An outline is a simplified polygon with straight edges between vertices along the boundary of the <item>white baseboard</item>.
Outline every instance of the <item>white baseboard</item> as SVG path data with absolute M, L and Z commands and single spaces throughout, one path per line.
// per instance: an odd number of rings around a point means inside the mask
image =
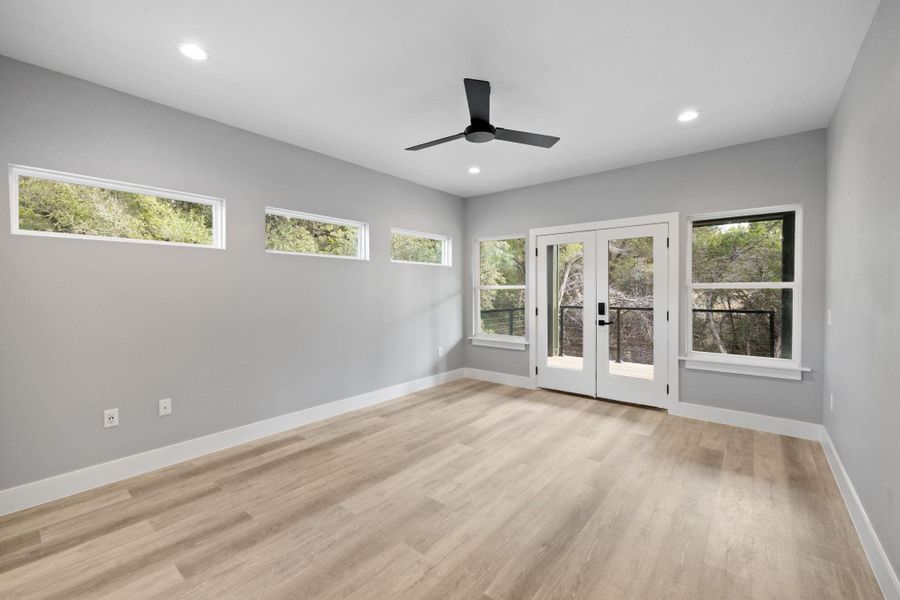
M 813 423 L 709 406 L 689 403 L 680 402 L 668 410 L 670 414 L 690 418 L 757 430 L 772 433 L 817 441 L 821 440 L 822 425 Z
M 272 418 L 84 468 L 0 491 L 0 516 L 165 467 L 260 438 L 386 401 L 464 377 L 467 370 L 460 368 L 316 406 Z
M 849 477 L 843 465 L 827 430 L 823 427 L 822 438 L 822 445 L 829 463 L 865 552 L 884 596 L 886 600 L 900 600 L 900 580 L 889 559 L 873 527 Z
M 725 424 L 811 440 L 820 441 L 822 428 L 820 424 L 801 421 L 696 404 L 679 402 L 668 412 L 673 415 Z M 501 384 L 529 389 L 533 388 L 530 377 L 509 374 L 473 368 L 464 368 L 464 377 Z
M 500 384 L 531 389 L 532 387 L 530 378 L 526 376 L 519 376 L 498 372 L 472 368 L 464 368 L 464 377 L 484 381 Z

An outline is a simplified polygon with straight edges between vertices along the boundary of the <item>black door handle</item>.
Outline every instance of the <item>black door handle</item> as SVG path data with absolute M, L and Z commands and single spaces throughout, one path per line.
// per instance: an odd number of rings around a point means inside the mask
M 606 326 L 610 324 L 610 323 L 602 319 L 601 319 L 599 320 L 598 321 L 598 326 Z

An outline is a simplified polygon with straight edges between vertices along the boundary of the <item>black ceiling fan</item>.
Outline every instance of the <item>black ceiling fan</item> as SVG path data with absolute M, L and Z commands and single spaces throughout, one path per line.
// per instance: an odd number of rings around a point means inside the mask
M 463 132 L 439 139 L 406 148 L 409 151 L 416 151 L 459 139 L 464 137 L 468 142 L 481 143 L 498 140 L 547 148 L 552 147 L 560 138 L 551 136 L 495 127 L 490 123 L 490 82 L 466 78 L 464 83 L 470 115 L 471 123 Z

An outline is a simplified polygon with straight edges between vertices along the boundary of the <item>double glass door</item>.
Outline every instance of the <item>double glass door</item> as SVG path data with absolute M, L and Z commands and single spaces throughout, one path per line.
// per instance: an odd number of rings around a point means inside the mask
M 668 225 L 656 224 L 612 229 L 602 229 L 537 237 L 538 249 L 537 306 L 538 386 L 563 391 L 640 404 L 664 407 L 666 403 L 667 364 L 666 358 L 667 332 Z

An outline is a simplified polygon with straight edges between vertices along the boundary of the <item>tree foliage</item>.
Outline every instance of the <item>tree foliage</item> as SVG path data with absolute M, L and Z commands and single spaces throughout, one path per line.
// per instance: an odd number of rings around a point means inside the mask
M 406 233 L 392 232 L 391 237 L 391 256 L 393 260 L 437 264 L 443 264 L 443 241 L 439 239 L 427 238 Z
M 21 176 L 19 180 L 19 227 L 24 230 L 163 241 L 196 244 L 211 244 L 213 240 L 213 209 L 209 205 L 64 182 Z
M 504 240 L 488 240 L 480 242 L 480 277 L 481 285 L 525 285 L 525 238 L 516 238 Z
M 699 283 L 722 282 L 777 282 L 782 280 L 783 220 L 772 220 L 695 226 L 692 231 L 693 237 L 692 268 L 693 281 Z
M 359 228 L 355 226 L 323 222 L 272 214 L 266 214 L 266 246 L 267 250 L 313 254 L 324 254 L 340 256 L 358 256 Z

